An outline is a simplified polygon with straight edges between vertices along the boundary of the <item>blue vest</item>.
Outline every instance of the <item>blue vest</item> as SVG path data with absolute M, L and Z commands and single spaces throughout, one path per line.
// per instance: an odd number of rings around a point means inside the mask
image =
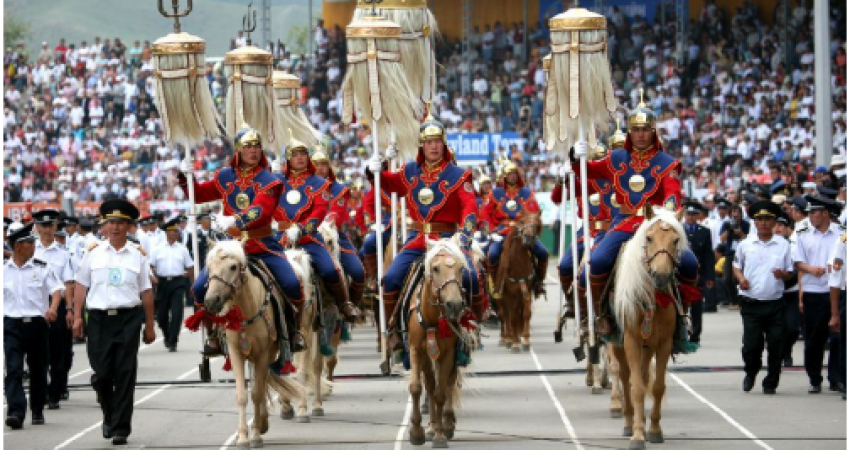
M 637 208 L 645 205 L 661 186 L 661 182 L 675 167 L 676 159 L 662 150 L 647 159 L 640 159 L 636 154 L 630 154 L 626 149 L 617 149 L 610 153 L 609 163 L 614 173 L 614 189 L 622 195 L 628 207 Z M 636 176 L 642 177 L 644 186 L 640 190 L 630 187 L 629 180 Z
M 516 219 L 519 214 L 525 209 L 525 204 L 529 201 L 534 199 L 531 189 L 525 186 L 519 188 L 515 196 L 511 197 L 505 188 L 498 186 L 493 189 L 492 195 L 498 204 L 498 208 L 512 220 Z
M 268 170 L 264 169 L 259 172 L 252 178 L 243 180 L 241 184 L 238 181 L 238 177 L 235 171 L 232 167 L 225 167 L 217 172 L 216 179 L 219 188 L 224 195 L 225 211 L 230 210 L 239 212 L 251 205 L 256 197 L 257 192 L 266 190 L 281 182 L 278 178 Z M 237 202 L 237 197 L 241 194 L 245 194 L 248 198 L 247 204 L 240 208 Z
M 423 170 L 418 162 L 409 162 L 403 167 L 402 179 L 408 190 L 408 197 L 416 206 L 419 214 L 427 223 L 433 214 L 440 210 L 444 204 L 448 201 L 450 194 L 460 188 L 462 178 L 466 171 L 454 164 L 447 164 L 440 173 L 435 181 L 427 183 L 422 180 Z M 427 205 L 420 200 L 420 192 L 428 187 L 432 191 L 433 198 Z

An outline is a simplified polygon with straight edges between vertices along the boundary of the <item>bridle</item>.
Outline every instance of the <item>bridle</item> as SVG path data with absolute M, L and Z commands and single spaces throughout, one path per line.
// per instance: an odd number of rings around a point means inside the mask
M 528 222 L 518 221 L 513 224 L 516 230 L 514 237 L 522 241 L 524 245 L 529 245 L 534 241 L 529 238 L 531 237 L 526 235 L 526 230 L 530 228 L 535 228 L 539 226 L 538 222 L 530 220 Z
M 663 255 L 669 257 L 673 263 L 674 267 L 678 267 L 679 263 L 680 255 L 674 255 L 672 252 L 665 248 L 660 249 L 655 252 L 651 255 L 648 254 L 648 245 L 644 244 L 643 249 L 644 247 L 644 263 L 649 271 L 652 273 L 651 266 L 652 261 L 657 257 Z
M 445 308 L 445 302 L 442 293 L 447 286 L 454 284 L 460 289 L 462 296 L 465 294 L 465 290 L 462 285 L 461 281 L 455 276 L 447 279 L 439 285 L 434 285 L 430 273 L 427 275 L 428 279 L 428 284 L 431 289 L 432 298 L 429 302 L 431 306 Z M 457 256 L 451 255 L 452 259 L 457 259 Z M 433 259 L 436 261 L 436 257 Z
M 234 283 L 233 282 L 226 280 L 220 276 L 215 274 L 211 274 L 208 281 L 217 281 L 222 283 L 226 285 L 230 290 L 230 294 L 231 296 L 243 286 L 245 282 L 245 277 L 246 265 L 239 263 L 239 275 Z

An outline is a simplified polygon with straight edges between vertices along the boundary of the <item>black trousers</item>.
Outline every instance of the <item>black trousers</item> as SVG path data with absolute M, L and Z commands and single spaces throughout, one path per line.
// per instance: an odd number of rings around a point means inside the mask
M 137 370 L 141 328 L 144 322 L 144 314 L 141 307 L 119 310 L 116 315 L 110 315 L 104 310 L 89 310 L 89 316 L 87 350 L 90 363 L 94 373 L 93 384 L 100 397 L 104 420 L 104 424 L 110 426 L 114 435 L 130 436 Z
M 721 281 L 719 277 L 712 288 L 703 287 L 704 297 L 704 310 L 716 311 L 718 304 L 718 289 L 720 289 Z
M 59 403 L 62 395 L 67 389 L 69 372 L 72 366 L 73 354 L 73 336 L 72 331 L 67 325 L 66 310 L 66 306 L 64 302 L 60 302 L 57 312 L 57 320 L 49 326 L 49 369 L 50 381 L 48 389 L 48 401 L 55 403 Z
M 785 333 L 785 305 L 781 298 L 773 301 L 761 301 L 740 297 L 741 309 L 741 315 L 743 323 L 743 339 L 742 353 L 745 373 L 749 376 L 755 377 L 762 368 L 762 353 L 767 346 L 767 375 L 763 380 L 762 384 L 764 388 L 776 388 L 779 382 L 783 353 L 783 340 Z
M 791 356 L 793 347 L 798 339 L 800 331 L 801 314 L 799 308 L 799 296 L 798 292 L 785 292 L 782 299 L 785 303 L 786 332 L 784 340 L 783 352 L 784 356 Z
M 183 321 L 183 301 L 188 285 L 188 279 L 185 277 L 180 277 L 170 280 L 160 277 L 155 300 L 156 320 L 159 327 L 162 331 L 164 335 L 165 345 L 168 347 L 176 346 L 177 344 Z
M 846 384 L 846 361 L 845 357 L 846 349 L 846 337 L 845 332 L 841 331 L 837 333 L 831 332 L 828 341 L 829 348 L 828 367 L 828 379 L 830 383 L 837 383 Z M 846 320 L 846 291 L 842 291 L 839 295 L 839 311 L 842 330 L 844 329 Z
M 27 399 L 23 385 L 24 357 L 29 370 L 29 395 L 30 409 L 35 413 L 42 413 L 46 398 L 49 342 L 48 337 L 48 322 L 42 317 L 32 318 L 31 322 L 26 323 L 21 319 L 4 317 L 3 323 L 4 347 L 4 353 L 6 372 L 4 379 L 4 389 L 8 405 L 7 416 L 18 416 L 22 421 L 26 417 Z
M 806 371 L 811 385 L 820 386 L 823 380 L 822 369 L 825 347 L 829 336 L 828 323 L 831 315 L 829 293 L 811 293 L 803 292 L 804 309 L 803 313 L 805 338 L 804 358 Z
M 695 343 L 699 343 L 702 331 L 703 317 L 703 309 L 704 307 L 703 302 L 703 298 L 701 300 L 691 305 L 690 306 L 690 313 L 693 331 L 690 337 L 690 342 Z

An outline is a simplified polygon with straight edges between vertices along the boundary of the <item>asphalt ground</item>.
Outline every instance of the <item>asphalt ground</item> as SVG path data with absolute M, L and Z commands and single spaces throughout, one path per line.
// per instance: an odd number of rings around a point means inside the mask
M 808 380 L 802 368 L 802 340 L 794 347 L 795 368 L 784 369 L 776 396 L 762 395 L 760 377 L 751 393 L 741 392 L 742 373 L 740 351 L 742 327 L 739 313 L 722 309 L 716 314 L 706 314 L 701 350 L 671 363 L 661 421 L 666 443 L 646 445 L 652 449 L 834 449 L 847 447 L 847 404 L 837 392 L 807 395 Z M 583 367 L 573 356 L 573 324 L 564 332 L 564 342 L 556 344 L 552 337 L 557 311 L 559 289 L 553 268 L 549 269 L 548 300 L 538 299 L 534 305 L 531 351 L 517 355 L 497 346 L 498 330 L 484 328 L 484 349 L 474 354 L 473 374 L 464 385 L 464 399 L 451 448 L 473 449 L 562 448 L 591 449 L 628 448 L 628 438 L 621 437 L 623 419 L 611 419 L 608 409 L 609 390 L 594 396 L 585 385 Z M 214 383 L 198 383 L 200 335 L 183 330 L 176 354 L 167 352 L 158 329 L 158 340 L 140 350 L 133 428 L 128 448 L 224 448 L 234 443 L 238 420 L 232 373 L 222 371 L 222 358 L 212 360 Z M 340 347 L 340 361 L 333 393 L 324 403 L 325 417 L 312 417 L 310 423 L 297 423 L 272 415 L 270 429 L 264 437 L 266 448 L 280 447 L 314 449 L 410 449 L 406 425 L 410 410 L 407 379 L 398 366 L 393 377 L 379 377 L 374 327 L 362 326 L 354 330 L 352 341 Z M 3 443 L 7 449 L 93 449 L 114 447 L 100 432 L 101 413 L 88 382 L 90 373 L 84 345 L 76 345 L 70 399 L 61 403 L 61 410 L 45 410 L 46 425 L 31 426 L 29 413 L 23 430 L 4 429 Z

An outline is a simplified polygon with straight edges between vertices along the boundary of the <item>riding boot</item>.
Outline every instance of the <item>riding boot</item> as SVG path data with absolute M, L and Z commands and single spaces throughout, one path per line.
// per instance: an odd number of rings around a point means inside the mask
M 610 336 L 615 332 L 611 322 L 611 317 L 603 310 L 602 299 L 609 275 L 604 273 L 603 275 L 591 275 L 591 295 L 595 320 L 595 330 L 600 336 L 605 337 Z
M 561 285 L 566 303 L 565 304 L 565 313 L 566 317 L 573 318 L 575 317 L 575 311 L 573 297 L 571 294 L 571 290 L 573 279 L 571 275 L 566 275 L 560 274 L 560 279 Z
M 348 294 L 348 290 L 346 290 L 341 282 L 333 283 L 329 283 L 325 282 L 326 287 L 330 293 L 335 299 L 341 313 L 346 321 L 351 322 L 355 321 L 359 314 L 359 312 L 349 299 Z
M 386 328 L 389 334 L 388 346 L 393 351 L 403 350 L 404 346 L 399 332 L 396 328 L 396 319 L 395 314 L 398 302 L 399 292 L 389 293 L 383 292 L 383 300 L 385 315 L 385 322 Z
M 206 357 L 222 356 L 223 354 L 219 337 L 215 330 L 211 319 L 207 318 L 202 319 L 203 325 L 206 331 L 207 337 L 202 353 Z
M 535 268 L 535 297 L 545 296 L 546 292 L 546 286 L 545 286 L 548 262 L 548 259 L 542 258 L 537 261 Z
M 497 290 L 500 287 L 495 284 L 498 282 L 497 276 L 499 268 L 498 262 L 488 265 L 488 278 L 490 287 L 490 291 L 494 299 L 501 299 L 501 292 Z
M 349 298 L 352 304 L 361 309 L 362 302 L 362 298 L 365 288 L 365 283 L 360 283 L 352 281 L 349 285 Z
M 364 254 L 363 260 L 363 264 L 365 276 L 366 283 L 368 292 L 373 292 L 376 290 L 377 270 L 377 254 Z
M 294 329 L 290 333 L 290 343 L 291 351 L 294 353 L 300 352 L 306 348 L 306 342 L 302 330 L 302 322 L 303 308 L 296 308 L 294 315 Z

